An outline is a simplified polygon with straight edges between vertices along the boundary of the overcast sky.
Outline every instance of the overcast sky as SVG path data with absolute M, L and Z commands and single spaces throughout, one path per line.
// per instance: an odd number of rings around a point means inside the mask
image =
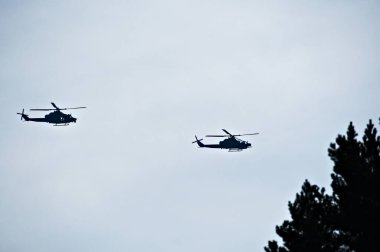
M 378 1 L 252 1 L 245 0 L 131 1 L 0 1 L 0 250 L 12 252 L 84 251 L 193 252 L 262 251 L 268 240 L 277 238 L 274 227 L 289 217 L 287 202 L 294 199 L 304 180 L 329 188 L 332 164 L 327 155 L 327 148 L 337 135 L 345 132 L 351 120 L 361 134 L 369 118 L 379 124 L 380 21 Z M 254 147 L 239 153 L 229 153 L 225 150 L 201 149 L 192 143 L 194 135 L 221 134 L 223 128 L 237 134 L 259 132 L 258 136 L 245 137 Z M 34 117 L 45 116 L 43 112 L 29 111 L 30 108 L 51 108 L 50 101 L 61 107 L 87 106 L 87 109 L 71 111 L 78 122 L 67 127 L 57 127 L 44 123 L 22 122 L 16 113 L 25 108 L 27 114 Z M 204 138 L 204 143 L 216 143 L 219 139 Z

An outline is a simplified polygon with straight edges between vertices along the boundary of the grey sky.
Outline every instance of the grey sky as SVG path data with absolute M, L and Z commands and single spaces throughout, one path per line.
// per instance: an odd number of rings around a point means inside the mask
M 327 156 L 327 147 L 339 133 L 344 133 L 349 121 L 353 121 L 360 133 L 370 117 L 378 123 L 380 86 L 378 81 L 380 61 L 379 4 L 375 1 L 163 1 L 0 1 L 0 121 L 0 251 L 134 251 L 138 252 L 153 251 L 262 251 L 268 240 L 275 238 L 275 225 L 288 218 L 287 201 L 292 200 L 306 178 L 319 185 L 329 187 L 332 165 Z M 202 149 L 190 144 L 195 135 L 220 134 L 223 127 L 234 133 L 261 132 L 259 136 L 245 138 L 253 143 L 253 148 L 240 153 Z M 17 112 L 31 108 L 49 108 L 51 100 L 61 107 L 88 106 L 85 110 L 71 112 L 79 121 L 68 127 L 56 127 L 46 124 L 20 122 Z M 27 111 L 30 115 L 38 116 L 44 113 Z

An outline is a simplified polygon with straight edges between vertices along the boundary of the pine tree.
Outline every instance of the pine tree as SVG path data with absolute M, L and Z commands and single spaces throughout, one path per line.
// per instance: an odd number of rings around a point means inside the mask
M 329 155 L 334 162 L 334 172 L 331 176 L 334 196 L 339 206 L 339 216 L 340 232 L 346 244 L 356 251 L 365 251 L 367 252 L 380 250 L 377 239 L 379 233 L 380 223 L 380 139 L 377 135 L 377 131 L 371 120 L 365 130 L 362 143 L 356 140 L 357 135 L 351 122 L 347 132 L 347 137 L 343 136 L 339 136 L 336 140 L 336 144 L 331 144 L 329 151 Z
M 320 189 L 315 185 L 311 185 L 307 180 L 303 185 L 301 193 L 296 195 L 294 203 L 288 202 L 292 220 L 286 221 L 280 226 L 276 226 L 276 233 L 283 239 L 284 245 L 279 247 L 276 241 L 270 241 L 265 249 L 266 252 L 324 251 L 366 252 L 380 251 L 377 239 L 380 229 L 380 139 L 377 135 L 377 131 L 371 120 L 365 130 L 362 142 L 357 140 L 357 134 L 352 123 L 349 124 L 346 136 L 338 135 L 335 142 L 331 144 L 328 153 L 334 164 L 331 184 L 333 191 L 332 196 L 326 195 L 324 189 Z
M 318 186 L 312 185 L 306 180 L 303 185 L 301 193 L 297 194 L 294 203 L 289 202 L 289 208 L 292 220 L 293 221 L 286 221 L 280 226 L 276 226 L 276 233 L 284 240 L 284 247 L 278 247 L 277 242 L 273 241 L 268 243 L 268 247 L 264 248 L 266 252 L 283 252 L 287 251 L 298 252 L 336 251 L 336 245 L 334 242 L 334 227 L 333 229 L 334 218 L 337 212 L 337 209 L 332 197 L 326 194 L 324 187 L 320 190 Z

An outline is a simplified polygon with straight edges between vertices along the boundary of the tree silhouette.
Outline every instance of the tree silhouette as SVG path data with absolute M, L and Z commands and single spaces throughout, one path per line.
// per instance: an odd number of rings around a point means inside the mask
M 276 226 L 276 233 L 284 240 L 284 247 L 279 247 L 275 241 L 269 242 L 269 246 L 264 249 L 268 252 L 281 252 L 290 251 L 294 252 L 317 251 L 336 251 L 337 247 L 335 243 L 334 220 L 338 210 L 332 196 L 327 195 L 324 188 L 320 189 L 317 185 L 312 185 L 306 180 L 303 185 L 301 193 L 297 194 L 294 203 L 289 202 L 288 206 L 291 215 L 292 221 L 286 221 L 280 226 Z
M 283 239 L 283 246 L 279 246 L 276 241 L 270 241 L 265 249 L 266 252 L 290 252 L 313 251 L 349 251 L 364 252 L 379 251 L 377 238 L 380 226 L 380 139 L 377 135 L 377 131 L 370 119 L 361 142 L 357 140 L 357 134 L 352 123 L 349 124 L 346 136 L 338 135 L 336 142 L 331 144 L 328 150 L 329 156 L 334 163 L 331 186 L 333 191 L 332 196 L 325 194 L 325 189 L 311 184 L 306 180 L 302 187 L 301 193 L 297 194 L 294 203 L 289 202 L 289 209 L 292 220 L 286 221 L 280 226 L 276 226 L 276 233 Z
M 377 135 L 377 131 L 371 120 L 365 130 L 362 143 L 356 140 L 357 135 L 351 122 L 347 132 L 347 137 L 339 135 L 336 140 L 336 144 L 330 144 L 329 155 L 334 163 L 334 172 L 331 176 L 332 182 L 333 193 L 340 210 L 339 221 L 341 234 L 344 234 L 346 242 L 354 251 L 379 251 L 377 238 L 379 233 L 380 221 L 380 139 Z

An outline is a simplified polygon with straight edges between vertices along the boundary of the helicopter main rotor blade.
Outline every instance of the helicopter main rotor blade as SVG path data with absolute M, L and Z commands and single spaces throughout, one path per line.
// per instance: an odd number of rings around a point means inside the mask
M 228 137 L 231 135 L 207 135 L 204 137 Z
M 77 109 L 82 109 L 87 107 L 75 107 L 73 108 L 63 108 L 59 110 L 64 110 Z
M 65 108 L 61 108 L 63 109 L 56 107 L 58 108 L 52 109 L 30 109 L 30 111 L 55 111 L 59 110 L 57 111 L 63 110 L 78 109 L 82 109 L 87 107 L 81 107 Z
M 221 129 L 230 136 L 232 137 L 233 135 L 226 130 L 225 129 Z
M 239 136 L 252 135 L 257 135 L 260 133 L 251 133 L 247 134 L 243 134 L 233 135 L 234 136 Z
M 232 137 L 239 136 L 252 135 L 256 135 L 260 133 L 255 133 L 241 134 L 236 134 L 234 135 L 228 132 L 227 130 L 223 129 L 222 129 L 225 133 L 230 134 L 228 135 Z
M 54 104 L 56 103 L 51 102 L 52 106 L 57 110 L 60 110 L 60 108 L 59 108 Z
M 55 109 L 59 111 L 60 110 L 65 110 L 74 109 L 78 109 L 87 108 L 85 107 L 80 107 L 66 108 L 60 108 L 55 105 L 55 103 L 51 102 L 51 103 Z

